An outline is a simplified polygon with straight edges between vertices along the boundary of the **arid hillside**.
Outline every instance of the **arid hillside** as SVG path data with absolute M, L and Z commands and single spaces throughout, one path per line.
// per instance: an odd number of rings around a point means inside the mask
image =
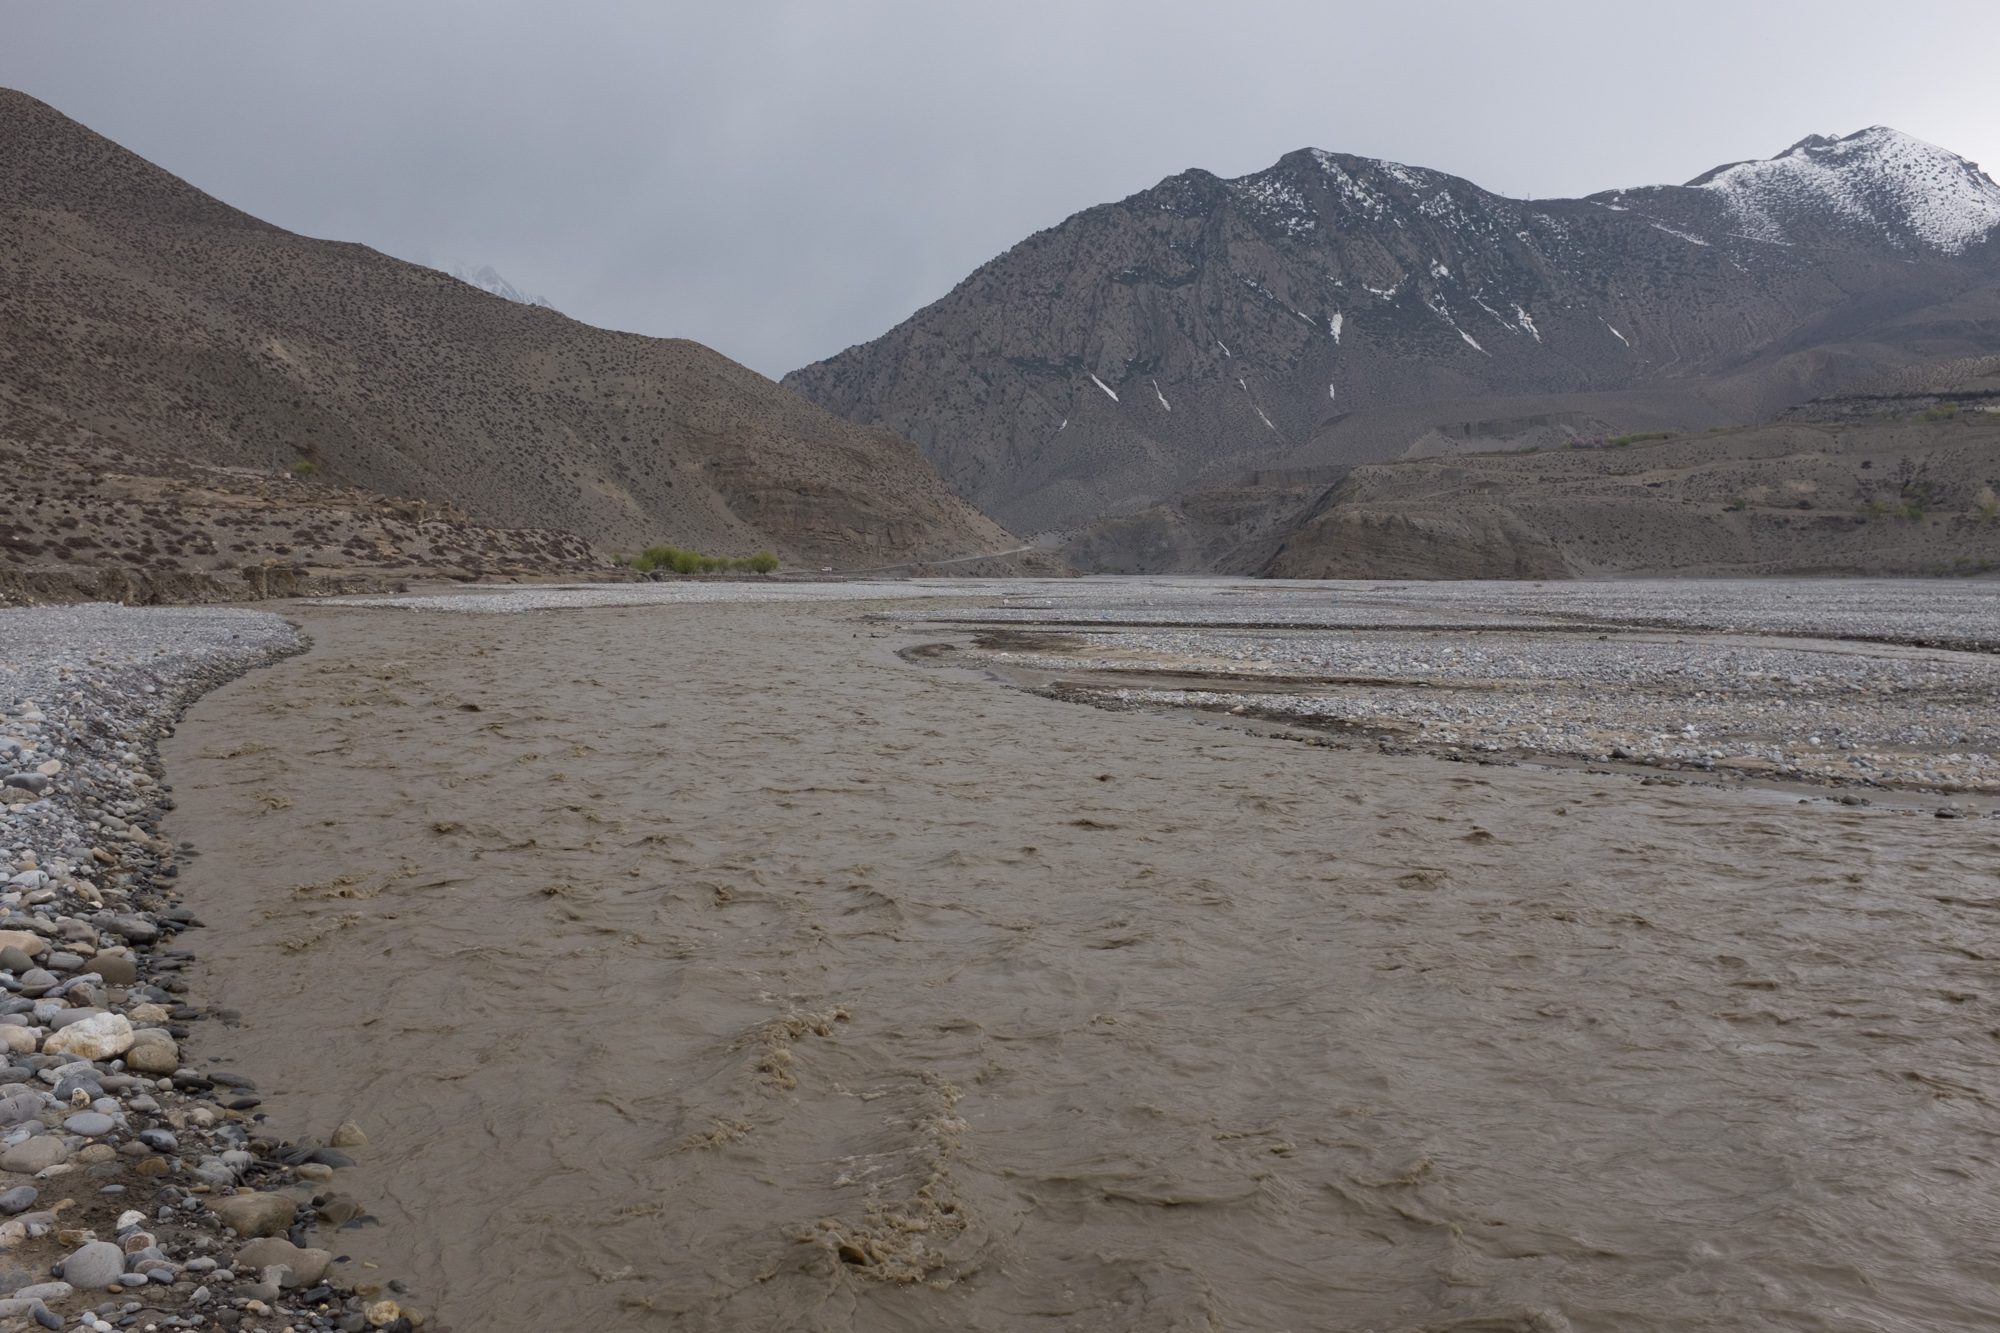
M 952 493 L 914 447 L 888 433 L 841 420 L 700 344 L 603 331 L 353 244 L 296 236 L 229 207 L 25 95 L 0 90 L 0 433 L 11 453 L 61 470 L 72 453 L 100 470 L 128 457 L 138 475 L 202 468 L 206 484 L 231 491 L 231 475 L 273 481 L 303 473 L 323 492 L 394 501 L 424 502 L 479 529 L 567 533 L 602 556 L 662 541 L 732 556 L 770 547 L 788 562 L 851 568 L 1000 551 L 1019 543 Z M 74 496 L 69 530 L 53 528 L 57 515 L 16 502 L 6 516 L 16 567 L 59 556 L 74 564 L 83 538 L 116 543 L 86 526 L 104 507 Z M 543 538 L 467 535 L 466 549 L 539 551 Z M 235 554 L 244 564 L 278 555 L 267 541 Z M 332 546 L 376 539 L 334 523 Z M 164 545 L 117 558 L 168 561 Z M 179 493 L 167 489 L 149 502 L 170 509 Z
M 414 579 L 500 580 L 624 576 L 600 553 L 575 534 L 544 528 L 508 528 L 482 524 L 450 506 L 389 496 L 308 476 L 190 461 L 164 449 L 128 442 L 114 447 L 86 432 L 0 430 L 0 476 L 7 478 L 0 513 L 0 606 L 53 601 L 115 600 L 133 603 L 183 603 L 388 589 Z
M 1976 390 L 1954 394 L 1828 400 L 1799 409 L 1774 425 L 1653 438 L 1617 437 L 1594 446 L 1412 459 L 1357 467 L 1330 489 L 1281 541 L 1260 572 L 1294 578 L 1531 578 L 1812 574 L 1881 575 L 1970 575 L 2000 570 L 2000 391 Z

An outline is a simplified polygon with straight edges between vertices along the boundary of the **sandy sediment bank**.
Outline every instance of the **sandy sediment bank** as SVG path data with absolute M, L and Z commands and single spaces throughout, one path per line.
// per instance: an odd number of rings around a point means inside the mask
M 882 607 L 787 600 L 487 616 L 308 608 L 314 650 L 205 697 L 166 750 L 181 802 L 170 828 L 201 845 L 188 895 L 212 921 L 193 980 L 244 1019 L 230 1037 L 278 1124 L 368 1124 L 370 1150 L 342 1181 L 385 1225 L 350 1234 L 356 1259 L 389 1260 L 448 1322 L 483 1329 L 1489 1328 L 1976 1329 L 2000 1321 L 2000 1294 L 1978 1242 L 1996 1185 L 1984 1128 L 2000 1087 L 1991 1058 L 1993 825 L 1754 789 L 1644 786 L 1631 774 L 1456 766 L 1364 750 L 1329 752 L 1251 734 L 1240 720 L 1079 708 L 898 657 L 926 634 L 867 618 Z
M 263 1122 L 254 1080 L 202 1058 L 227 1042 L 189 1041 L 206 1012 L 184 978 L 190 937 L 203 921 L 177 894 L 182 855 L 157 829 L 172 801 L 155 750 L 189 701 L 208 689 L 303 646 L 295 630 L 278 616 L 235 610 L 154 610 L 88 605 L 0 612 L 0 841 L 7 877 L 0 898 L 0 1216 L 0 1328 L 327 1329 L 367 1326 L 369 1305 L 330 1271 L 335 1255 L 310 1243 L 315 1191 L 323 1195 L 344 1153 L 278 1139 Z

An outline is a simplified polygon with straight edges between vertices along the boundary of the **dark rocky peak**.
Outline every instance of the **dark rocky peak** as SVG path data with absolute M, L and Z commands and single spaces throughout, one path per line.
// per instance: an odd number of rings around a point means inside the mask
M 1150 208 L 1180 216 L 1195 217 L 1206 216 L 1225 198 L 1224 182 L 1212 173 L 1195 167 L 1165 179 L 1156 185 L 1128 198 L 1124 203 L 1141 208 Z

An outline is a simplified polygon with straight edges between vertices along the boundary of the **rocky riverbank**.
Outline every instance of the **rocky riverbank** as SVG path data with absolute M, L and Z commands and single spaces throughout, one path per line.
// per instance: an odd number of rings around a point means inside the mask
M 183 851 L 156 836 L 157 821 L 173 804 L 154 749 L 191 699 L 222 682 L 304 647 L 299 633 L 278 616 L 241 610 L 156 610 L 90 605 L 0 611 L 0 1001 L 0 1329 L 362 1330 L 415 1328 L 422 1320 L 385 1293 L 336 1274 L 336 1248 L 314 1243 L 313 1228 L 351 1223 L 361 1212 L 333 1183 L 363 1133 L 343 1124 L 326 1143 L 281 1140 L 262 1120 L 255 1084 L 192 1054 L 193 1023 L 208 1015 L 180 975 L 192 956 L 180 938 L 203 923 L 175 894 Z
M 132 606 L 208 605 L 298 597 L 313 597 L 401 591 L 408 587 L 407 580 L 369 576 L 316 574 L 294 565 L 273 564 L 244 567 L 233 572 L 139 569 L 124 565 L 73 569 L 0 570 L 0 608 L 111 602 Z

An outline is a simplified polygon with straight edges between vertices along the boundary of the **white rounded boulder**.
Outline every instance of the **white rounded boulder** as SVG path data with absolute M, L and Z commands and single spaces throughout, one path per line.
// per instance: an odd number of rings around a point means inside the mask
M 134 1045 L 135 1035 L 129 1020 L 122 1014 L 102 1013 L 70 1025 L 50 1034 L 43 1044 L 44 1053 L 55 1055 L 68 1055 L 93 1061 L 114 1059 L 122 1055 Z

